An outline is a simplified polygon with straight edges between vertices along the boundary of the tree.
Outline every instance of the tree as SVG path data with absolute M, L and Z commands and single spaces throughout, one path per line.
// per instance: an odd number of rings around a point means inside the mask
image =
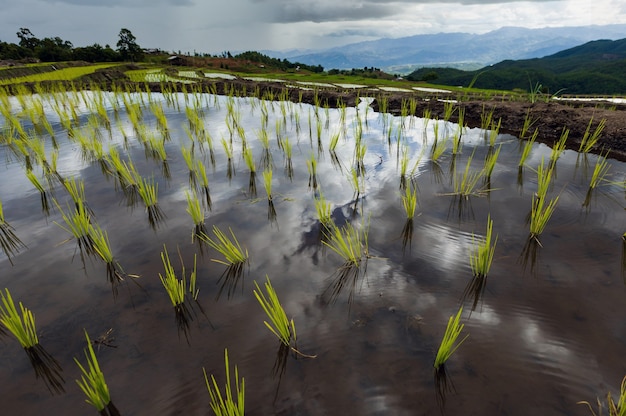
M 136 61 L 141 61 L 143 57 L 143 53 L 141 47 L 136 43 L 136 38 L 131 31 L 125 28 L 122 28 L 119 33 L 119 39 L 117 43 L 117 50 L 120 54 L 123 60 Z
M 32 51 L 39 45 L 41 41 L 33 35 L 33 33 L 27 28 L 20 28 L 16 35 L 20 39 L 19 44 L 21 47 L 29 49 Z

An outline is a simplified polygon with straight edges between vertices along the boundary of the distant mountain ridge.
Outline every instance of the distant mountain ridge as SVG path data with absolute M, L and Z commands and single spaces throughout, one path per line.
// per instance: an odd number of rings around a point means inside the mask
M 362 42 L 318 51 L 302 51 L 294 50 L 286 52 L 263 51 L 270 56 L 311 65 L 321 65 L 326 69 L 347 69 L 369 67 L 377 67 L 387 72 L 407 74 L 419 67 L 432 66 L 443 66 L 470 69 L 475 69 L 506 60 L 516 60 L 543 57 L 593 40 L 604 39 L 620 39 L 626 35 L 626 24 L 596 26 L 560 27 L 533 29 L 514 27 L 505 27 L 483 34 L 475 34 L 458 32 L 421 35 L 399 38 L 385 38 L 373 41 Z
M 539 89 L 543 92 L 553 94 L 558 91 L 573 94 L 626 94 L 626 39 L 619 40 L 598 40 L 561 51 L 546 57 L 521 60 L 506 60 L 475 71 L 465 71 L 449 68 L 421 68 L 408 75 L 408 79 L 416 81 L 424 80 L 437 84 L 467 86 L 471 84 L 477 88 L 511 90 L 516 88 L 524 90 Z

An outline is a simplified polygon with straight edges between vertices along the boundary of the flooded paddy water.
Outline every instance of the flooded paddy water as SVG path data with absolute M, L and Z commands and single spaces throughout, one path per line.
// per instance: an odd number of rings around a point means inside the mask
M 626 229 L 624 178 L 626 164 L 609 159 L 605 180 L 589 194 L 589 183 L 598 157 L 565 150 L 556 161 L 548 196 L 559 201 L 538 243 L 529 244 L 528 216 L 537 187 L 537 168 L 553 154 L 545 144 L 534 144 L 523 169 L 517 168 L 524 142 L 510 135 L 498 135 L 491 147 L 486 130 L 464 128 L 460 153 L 452 154 L 452 139 L 459 127 L 448 122 L 375 113 L 364 100 L 357 108 L 329 109 L 303 104 L 200 94 L 121 93 L 87 92 L 56 98 L 76 108 L 71 137 L 51 95 L 29 96 L 24 103 L 41 102 L 58 146 L 57 175 L 84 182 L 86 204 L 98 225 L 107 232 L 114 257 L 128 276 L 112 290 L 103 261 L 80 252 L 61 215 L 74 205 L 60 180 L 44 181 L 41 165 L 32 168 L 49 189 L 50 213 L 43 211 L 41 195 L 26 176 L 25 160 L 14 151 L 6 118 L 0 154 L 0 197 L 5 218 L 25 246 L 9 257 L 0 252 L 0 286 L 34 312 L 40 344 L 60 365 L 64 393 L 52 394 L 13 335 L 0 333 L 0 396 L 3 414 L 96 414 L 74 381 L 81 376 L 74 358 L 84 361 L 85 331 L 90 334 L 114 404 L 122 415 L 202 415 L 211 413 L 202 368 L 224 385 L 224 348 L 245 381 L 246 413 L 296 415 L 358 414 L 363 415 L 468 414 L 553 415 L 589 414 L 578 402 L 616 392 L 626 372 L 625 246 L 621 237 Z M 193 159 L 206 166 L 211 202 L 199 191 L 208 235 L 214 226 L 231 231 L 250 254 L 242 274 L 228 280 L 218 251 L 191 238 L 194 224 L 188 212 L 187 196 L 194 188 L 182 149 L 191 150 Z M 150 218 L 140 199 L 134 203 L 100 162 L 86 156 L 79 135 L 99 138 L 107 155 L 112 147 L 145 178 L 155 180 L 162 219 Z M 355 274 L 341 274 L 343 259 L 321 241 L 325 238 L 314 203 L 322 195 L 330 204 L 333 223 L 367 230 L 369 256 Z M 267 274 L 297 332 L 297 350 L 317 358 L 281 354 L 279 342 L 263 323 L 267 318 L 253 293 L 254 281 L 262 285 Z M 197 298 L 187 327 L 180 325 L 159 276 L 165 274 L 161 254 L 166 249 L 177 273 L 190 272 L 197 254 Z M 446 363 L 449 387 L 444 391 L 435 384 L 433 362 L 448 320 L 463 304 L 466 340 Z M 490 217 L 497 240 L 493 264 L 482 287 L 473 291 L 470 254 L 484 234 Z M 451 194 L 471 157 L 470 172 L 481 172 L 484 159 L 501 149 L 491 176 L 478 181 L 477 192 L 465 198 Z M 403 185 L 416 189 L 418 205 L 410 227 L 402 203 Z M 33 127 L 18 100 L 10 98 L 11 109 L 29 132 Z M 272 208 L 267 198 L 262 171 L 272 168 Z M 450 141 L 436 162 L 431 159 L 435 138 Z M 150 134 L 164 144 L 166 159 L 147 145 Z M 49 161 L 54 150 L 49 132 L 41 131 Z M 102 102 L 106 111 L 95 121 L 90 102 Z M 256 178 L 243 158 L 244 148 L 252 150 Z M 191 124 L 199 116 L 206 133 L 201 140 Z M 142 115 L 134 124 L 130 108 L 139 108 Z M 290 166 L 285 145 L 293 147 Z M 355 155 L 355 142 L 366 152 Z M 409 166 L 402 180 L 402 164 Z M 231 142 L 232 165 L 227 156 Z

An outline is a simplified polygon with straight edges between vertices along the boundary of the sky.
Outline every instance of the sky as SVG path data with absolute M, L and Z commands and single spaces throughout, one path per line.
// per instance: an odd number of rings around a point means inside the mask
M 619 24 L 626 24 L 626 2 L 622 0 L 557 0 L 553 1 L 461 0 L 18 0 L 0 0 L 0 41 L 18 43 L 17 32 L 22 27 L 29 28 L 36 38 L 57 37 L 70 42 L 76 47 L 98 44 L 115 47 L 120 29 L 125 28 L 132 32 L 140 46 L 146 48 L 159 48 L 165 51 L 218 54 L 226 51 L 239 52 L 250 50 L 286 51 L 292 49 L 321 49 L 385 37 L 395 38 L 420 34 L 452 32 L 484 33 L 506 26 L 514 26 L 531 28 Z

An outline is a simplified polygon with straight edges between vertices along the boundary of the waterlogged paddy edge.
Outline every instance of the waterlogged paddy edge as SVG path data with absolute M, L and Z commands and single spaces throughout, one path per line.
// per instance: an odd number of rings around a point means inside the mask
M 86 199 L 99 226 L 108 231 L 114 255 L 126 272 L 141 275 L 138 286 L 129 279 L 114 299 L 102 262 L 88 259 L 83 267 L 73 239 L 54 222 L 63 222 L 55 208 L 48 218 L 42 213 L 38 191 L 24 177 L 24 168 L 10 157 L 2 169 L 0 193 L 6 218 L 29 248 L 16 255 L 13 268 L 4 257 L 1 284 L 35 313 L 42 344 L 62 364 L 66 394 L 52 397 L 34 373 L 16 340 L 4 336 L 0 375 L 6 408 L 21 414 L 50 413 L 85 414 L 89 408 L 73 380 L 80 376 L 72 357 L 82 358 L 85 328 L 94 339 L 113 328 L 114 348 L 100 345 L 98 357 L 116 406 L 123 414 L 168 413 L 206 414 L 209 401 L 201 369 L 223 380 L 223 348 L 246 381 L 246 409 L 252 414 L 295 413 L 413 414 L 417 405 L 426 415 L 438 412 L 432 365 L 448 317 L 457 310 L 472 276 L 468 260 L 474 234 L 483 234 L 490 214 L 498 239 L 494 262 L 476 309 L 470 314 L 473 297 L 465 298 L 464 332 L 471 335 L 446 364 L 457 393 L 446 394 L 445 413 L 516 411 L 523 414 L 585 413 L 576 401 L 593 399 L 616 387 L 626 371 L 621 360 L 626 334 L 622 320 L 624 288 L 620 268 L 620 237 L 624 228 L 622 187 L 607 184 L 597 189 L 588 207 L 582 207 L 589 170 L 576 153 L 567 151 L 559 158 L 550 194 L 562 196 L 541 240 L 536 259 L 523 265 L 528 229 L 526 218 L 537 182 L 533 169 L 552 152 L 544 145 L 534 146 L 518 185 L 519 142 L 513 136 L 498 136 L 502 149 L 490 181 L 493 191 L 466 199 L 452 197 L 450 146 L 436 164 L 428 158 L 434 139 L 434 120 L 382 116 L 363 107 L 332 111 L 299 104 L 262 103 L 257 100 L 198 95 L 205 127 L 213 140 L 215 167 L 211 165 L 207 142 L 195 156 L 207 165 L 212 203 L 205 225 L 231 229 L 250 253 L 249 268 L 228 297 L 228 285 L 218 298 L 224 266 L 209 260 L 220 256 L 207 247 L 198 259 L 199 299 L 206 316 L 198 314 L 188 329 L 189 342 L 177 329 L 174 312 L 158 277 L 164 270 L 159 254 L 165 245 L 178 272 L 180 260 L 190 269 L 198 246 L 190 241 L 193 224 L 186 211 L 189 176 L 180 148 L 190 146 L 186 108 L 195 102 L 175 94 L 172 106 L 161 93 L 143 96 L 143 126 L 159 134 L 149 101 L 161 103 L 167 116 L 169 140 L 165 143 L 169 178 L 164 177 L 163 162 L 148 157 L 121 104 L 121 131 L 113 121 L 110 135 L 103 126 L 103 143 L 130 157 L 142 177 L 155 179 L 165 221 L 152 228 L 142 203 L 130 208 L 123 194 L 95 163 L 82 161 L 80 147 L 68 140 L 58 122 L 53 122 L 59 143 L 59 172 L 85 180 Z M 334 222 L 369 225 L 369 258 L 365 275 L 346 281 L 336 298 L 332 294 L 342 260 L 321 243 L 313 196 L 321 192 L 331 204 Z M 268 274 L 284 307 L 298 328 L 298 348 L 316 359 L 288 359 L 282 378 L 271 375 L 279 344 L 262 322 L 265 318 L 252 293 L 254 279 L 260 284 Z M 399 175 L 402 150 L 398 139 L 407 146 L 419 200 L 410 240 L 406 241 Z M 479 170 L 489 150 L 479 129 L 464 132 L 462 153 L 454 158 L 459 174 L 473 153 L 472 169 Z M 263 147 L 257 135 L 266 122 L 274 171 L 272 191 L 276 217 L 268 218 L 268 203 L 262 181 Z M 257 165 L 256 198 L 250 194 L 250 171 L 242 158 L 241 139 L 231 116 L 236 113 Z M 358 198 L 350 179 L 356 139 L 360 134 L 366 146 Z M 276 129 L 292 143 L 292 175 L 285 171 L 285 157 L 276 140 Z M 230 179 L 221 137 L 228 139 L 233 130 L 234 173 Z M 70 199 L 56 183 L 54 196 L 64 210 Z M 313 156 L 317 163 L 314 191 L 306 161 Z M 440 122 L 438 136 L 453 134 L 457 125 Z M 617 180 L 625 165 L 609 159 L 613 179 Z M 337 131 L 342 134 L 331 158 L 329 140 Z M 81 123 L 87 123 L 89 111 L 86 104 L 79 115 Z M 7 160 L 7 146 L 2 146 L 2 161 Z M 114 121 L 113 103 L 106 112 Z M 588 155 L 591 167 L 597 157 Z

